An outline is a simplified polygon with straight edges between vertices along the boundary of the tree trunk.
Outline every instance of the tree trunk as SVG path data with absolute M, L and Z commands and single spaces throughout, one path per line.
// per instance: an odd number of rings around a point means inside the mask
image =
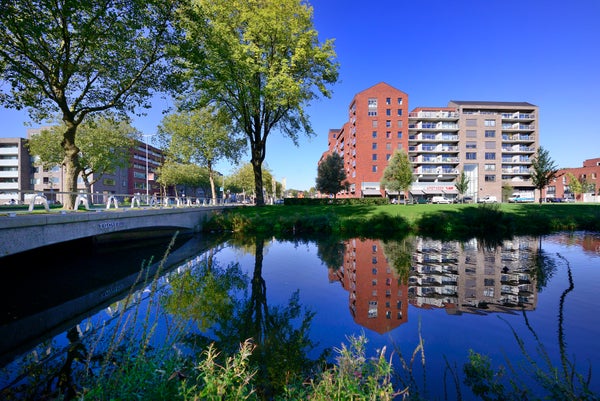
M 261 160 L 257 160 L 250 160 L 253 167 L 255 185 L 256 205 L 259 206 L 264 206 L 263 182 L 262 177 L 262 173 Z
M 77 178 L 81 170 L 79 162 L 79 149 L 75 144 L 75 139 L 77 127 L 72 121 L 65 121 L 67 128 L 63 135 L 63 139 L 61 144 L 64 151 L 63 165 L 65 170 L 64 185 L 65 190 L 70 193 L 65 197 L 63 197 L 63 208 L 69 210 L 73 210 L 75 201 L 77 194 Z
M 209 170 L 209 179 L 211 190 L 212 200 L 211 204 L 216 205 L 216 193 L 214 180 L 214 176 L 213 171 L 210 164 L 209 164 L 208 168 Z

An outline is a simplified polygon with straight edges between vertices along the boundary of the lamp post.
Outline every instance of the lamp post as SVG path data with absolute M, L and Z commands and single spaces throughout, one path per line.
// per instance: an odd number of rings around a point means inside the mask
M 141 136 L 144 138 L 145 148 L 145 168 L 146 190 L 146 203 L 150 204 L 149 203 L 150 198 L 149 197 L 149 155 L 148 138 L 157 135 L 155 134 L 147 134 Z

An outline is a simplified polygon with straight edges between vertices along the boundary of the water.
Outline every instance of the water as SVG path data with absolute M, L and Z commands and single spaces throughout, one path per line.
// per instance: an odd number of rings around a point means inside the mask
M 291 242 L 274 240 L 237 242 L 232 240 L 206 251 L 207 247 L 196 247 L 199 251 L 169 273 L 162 282 L 165 287 L 182 285 L 176 278 L 184 276 L 193 297 L 179 299 L 170 294 L 171 305 L 179 305 L 180 310 L 169 309 L 180 316 L 195 316 L 202 333 L 211 339 L 252 337 L 267 339 L 274 336 L 290 335 L 289 327 L 298 327 L 303 319 L 302 313 L 294 309 L 296 298 L 301 309 L 314 313 L 307 336 L 315 343 L 308 352 L 309 358 L 316 358 L 324 351 L 338 348 L 352 337 L 364 336 L 367 340 L 367 351 L 371 356 L 386 346 L 387 354 L 409 359 L 422 338 L 426 369 L 422 369 L 420 353 L 412 369 L 420 386 L 425 374 L 429 399 L 443 399 L 445 389 L 452 395 L 455 387 L 446 375 L 448 366 L 460 376 L 470 350 L 490 356 L 493 367 L 506 366 L 508 361 L 516 368 L 525 385 L 535 388 L 535 384 L 526 377 L 532 369 L 524 363 L 523 351 L 517 346 L 516 335 L 525 342 L 525 351 L 537 361 L 542 363 L 538 349 L 546 350 L 554 366 L 560 367 L 562 358 L 568 358 L 582 374 L 591 366 L 594 373 L 590 388 L 600 395 L 600 348 L 596 341 L 600 337 L 599 300 L 596 295 L 600 286 L 600 234 L 553 234 L 541 238 L 520 237 L 497 244 L 484 244 L 474 240 L 464 243 L 412 238 L 399 243 L 356 239 L 342 241 L 330 240 Z M 207 271 L 201 267 L 210 256 L 211 266 L 236 300 L 229 307 L 204 301 L 199 304 L 189 299 L 210 299 L 208 289 L 202 286 Z M 113 302 L 110 307 L 78 321 L 77 329 L 84 337 L 91 334 L 101 321 L 114 317 L 119 306 Z M 0 383 L 0 389 L 17 379 L 18 364 L 31 360 L 31 354 L 25 353 L 6 365 Z M 58 350 L 69 344 L 65 331 L 55 336 L 44 349 Z M 467 400 L 472 395 L 461 385 L 462 397 Z M 536 275 L 534 266 L 539 266 L 544 274 Z M 278 323 L 268 323 L 267 314 Z M 258 332 L 251 327 L 264 327 Z M 245 285 L 236 289 L 235 283 Z

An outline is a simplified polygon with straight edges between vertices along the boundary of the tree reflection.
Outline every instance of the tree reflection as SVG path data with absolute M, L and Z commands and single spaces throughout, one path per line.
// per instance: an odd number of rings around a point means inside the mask
M 207 340 L 215 343 L 217 349 L 221 351 L 225 357 L 239 351 L 239 344 L 250 338 L 256 347 L 250 359 L 252 365 L 257 371 L 255 378 L 258 393 L 262 399 L 271 399 L 277 394 L 281 394 L 286 385 L 296 382 L 300 382 L 314 371 L 325 358 L 325 354 L 316 360 L 312 360 L 307 356 L 316 345 L 309 337 L 310 325 L 315 313 L 307 310 L 301 306 L 298 291 L 291 294 L 287 306 L 270 306 L 267 301 L 267 286 L 263 276 L 263 261 L 266 240 L 260 236 L 255 236 L 252 243 L 231 241 L 236 246 L 254 248 L 255 262 L 249 290 L 235 298 L 231 292 L 242 282 L 239 267 L 225 269 L 217 274 L 218 267 L 214 263 L 211 269 L 203 268 L 204 275 L 195 279 L 195 284 L 185 283 L 191 279 L 189 275 L 178 279 L 170 299 L 167 304 L 174 313 L 201 322 L 200 327 L 207 328 L 214 322 L 209 340 L 208 334 L 190 334 L 187 339 L 195 344 L 206 344 Z M 212 284 L 200 283 L 207 278 L 211 279 Z M 211 300 L 199 300 L 199 298 L 215 298 Z M 179 304 L 184 308 L 179 310 Z
M 330 269 L 335 270 L 339 269 L 343 264 L 344 260 L 343 259 L 346 246 L 344 241 L 334 236 L 316 238 L 317 249 L 317 255 L 322 262 Z
M 401 283 L 407 283 L 412 263 L 412 258 L 414 251 L 414 238 L 410 237 L 399 241 L 383 241 L 383 250 L 390 267 L 392 267 L 398 276 Z

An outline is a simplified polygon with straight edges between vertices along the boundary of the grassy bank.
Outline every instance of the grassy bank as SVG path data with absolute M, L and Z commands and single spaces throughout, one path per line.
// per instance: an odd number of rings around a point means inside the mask
M 493 204 L 485 205 L 461 204 L 439 205 L 338 205 L 312 206 L 288 206 L 242 207 L 225 211 L 211 220 L 205 228 L 211 231 L 232 231 L 247 234 L 262 234 L 284 238 L 292 236 L 320 234 L 335 234 L 344 237 L 360 236 L 374 238 L 399 238 L 412 234 L 441 238 L 498 237 L 509 237 L 513 235 L 537 235 L 560 231 L 575 231 L 579 230 L 600 231 L 600 204 Z

